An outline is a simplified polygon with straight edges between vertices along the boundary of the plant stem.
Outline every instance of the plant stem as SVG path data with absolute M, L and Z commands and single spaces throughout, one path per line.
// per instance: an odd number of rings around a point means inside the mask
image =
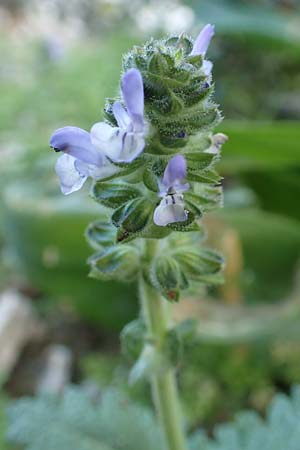
M 183 428 L 174 369 L 171 368 L 161 373 L 152 376 L 151 383 L 153 399 L 156 407 L 161 425 L 169 450 L 187 450 Z M 145 282 L 140 276 L 139 287 L 142 308 L 149 334 L 158 350 L 162 348 L 168 327 L 168 305 L 166 300 L 162 299 L 159 293 Z M 147 241 L 148 251 L 152 241 Z M 150 253 L 153 258 L 153 249 L 155 241 L 153 242 L 152 250 Z

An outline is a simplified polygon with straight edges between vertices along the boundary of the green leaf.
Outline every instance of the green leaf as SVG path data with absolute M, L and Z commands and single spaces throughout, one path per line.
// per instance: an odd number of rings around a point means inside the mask
M 197 249 L 193 249 L 189 247 L 179 249 L 172 252 L 172 255 L 179 264 L 181 269 L 185 273 L 187 278 L 199 281 L 204 282 L 204 280 L 210 280 L 212 275 L 217 274 L 222 270 L 223 264 L 223 259 L 219 253 L 210 249 L 202 248 Z
M 197 334 L 197 328 L 198 324 L 196 320 L 191 319 L 187 319 L 177 325 L 168 331 L 165 339 L 164 346 L 164 352 L 172 363 L 173 366 L 177 366 L 182 359 L 184 354 L 185 347 L 192 344 L 195 345 Z
M 169 70 L 173 67 L 173 62 L 171 58 L 167 55 L 165 55 L 158 51 L 159 52 L 153 53 L 153 54 L 149 61 L 149 63 L 148 67 L 150 72 L 161 75 L 168 74 Z
M 162 437 L 152 413 L 147 409 L 133 403 L 120 392 L 112 390 L 101 392 L 101 396 L 89 395 L 85 389 L 80 387 L 68 387 L 61 396 L 41 396 L 37 398 L 25 398 L 15 401 L 9 409 L 9 418 L 8 441 L 19 448 L 26 450 L 119 450 L 163 450 Z
M 195 172 L 197 173 L 206 169 L 214 162 L 216 158 L 214 154 L 201 152 L 197 151 L 198 152 L 186 152 L 185 151 L 184 156 L 187 161 L 187 170 L 189 175 L 189 172 Z
M 141 354 L 147 332 L 145 324 L 142 319 L 136 319 L 125 326 L 122 331 L 120 336 L 121 340 L 122 351 L 125 355 L 131 359 L 136 360 L 140 354 Z
M 184 232 L 203 231 L 203 229 L 200 223 L 200 221 L 196 220 L 194 213 L 191 211 L 189 211 L 187 220 L 183 222 L 178 222 L 169 224 L 164 228 L 171 230 L 179 232 Z
M 96 182 L 93 186 L 92 191 L 92 195 L 95 200 L 105 206 L 111 208 L 115 209 L 129 201 L 142 195 L 140 190 L 128 183 L 120 182 Z
M 186 36 L 182 34 L 181 36 L 172 36 L 166 39 L 165 44 L 168 46 L 173 46 L 181 50 L 181 53 L 184 57 L 184 55 L 188 55 L 192 52 L 193 45 L 192 41 Z
M 178 301 L 179 299 L 180 290 L 188 288 L 188 282 L 178 263 L 175 260 L 175 259 L 169 256 L 160 256 L 155 258 L 153 262 L 150 270 L 150 274 L 149 278 L 155 288 L 159 290 L 164 296 L 168 300 L 172 302 Z
M 190 450 L 230 450 L 288 450 L 298 450 L 300 442 L 300 430 L 299 426 L 300 404 L 300 387 L 295 387 L 290 398 L 282 394 L 277 394 L 273 400 L 268 410 L 266 420 L 264 420 L 255 412 L 248 411 L 239 413 L 233 422 L 228 424 L 223 424 L 216 427 L 213 434 L 214 439 L 210 439 L 202 432 L 197 432 L 190 439 Z
M 216 185 L 220 183 L 222 179 L 222 178 L 216 171 L 212 169 L 202 170 L 199 172 L 194 171 L 188 168 L 187 173 L 187 180 L 199 183 L 203 183 Z
M 217 108 L 214 104 L 210 104 L 205 107 L 205 109 L 202 104 L 200 106 L 184 109 L 182 113 L 175 116 L 177 117 L 167 116 L 158 116 L 156 120 L 152 118 L 153 121 L 162 135 L 175 135 L 180 130 L 184 129 L 189 134 L 193 134 L 209 130 L 218 124 L 220 120 L 220 114 Z
M 105 280 L 117 278 L 126 281 L 131 281 L 137 276 L 139 268 L 139 253 L 136 247 L 128 245 L 117 245 L 105 249 L 91 256 L 88 261 L 91 267 L 90 277 Z
M 225 175 L 238 174 L 242 172 L 258 171 L 272 171 L 289 169 L 300 164 L 300 151 L 299 147 L 300 135 L 300 128 L 298 122 L 281 121 L 271 122 L 245 121 L 238 122 L 225 120 L 222 124 L 222 131 L 229 136 L 221 161 L 219 165 L 221 172 Z
M 187 56 L 186 61 L 191 64 L 198 68 L 202 68 L 201 67 L 203 63 L 203 59 L 202 55 L 198 54 L 200 55 L 191 55 Z
M 191 192 L 187 192 L 184 197 L 187 208 L 192 211 L 193 214 L 200 216 L 202 215 L 202 212 L 210 211 L 221 206 L 223 201 L 222 187 L 216 186 L 203 185 L 196 187 L 197 191 L 196 193 Z
M 150 190 L 154 192 L 158 192 L 159 189 L 158 185 L 158 181 L 161 177 L 162 178 L 165 166 L 165 164 L 161 158 L 154 160 L 154 162 L 150 162 L 145 165 L 145 168 L 143 174 L 143 181 L 146 187 Z
M 121 227 L 128 232 L 134 233 L 142 230 L 146 226 L 152 211 L 153 207 L 151 203 L 148 199 L 144 198 L 137 198 L 130 201 L 116 210 L 112 216 L 112 223 L 117 227 Z
M 89 243 L 94 249 L 99 250 L 105 247 L 113 245 L 115 241 L 116 236 L 116 232 L 109 221 L 106 222 L 99 220 L 96 221 L 89 224 L 86 230 L 85 235 Z

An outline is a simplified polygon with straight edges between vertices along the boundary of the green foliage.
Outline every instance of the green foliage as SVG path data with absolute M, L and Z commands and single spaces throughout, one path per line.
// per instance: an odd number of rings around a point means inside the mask
M 120 336 L 121 338 L 122 352 L 128 357 L 132 360 L 136 360 L 142 351 L 143 345 L 147 334 L 145 322 L 141 319 L 136 319 L 125 326 L 122 331 Z
M 133 186 L 127 183 L 122 182 L 116 183 L 112 182 L 108 183 L 99 182 L 94 184 L 92 194 L 93 197 L 96 201 L 109 208 L 115 209 L 129 201 L 141 196 L 141 192 Z
M 107 34 L 106 39 L 88 40 L 66 52 L 64 60 L 59 64 L 52 63 L 44 64 L 40 57 L 39 49 L 40 41 L 19 40 L 17 45 L 2 33 L 0 51 L 5 69 L 11 68 L 11 72 L 5 70 L 1 73 L 0 94 L 2 99 L 0 113 L 0 133 L 5 133 L 6 139 L 20 142 L 27 147 L 40 154 L 42 149 L 47 153 L 47 140 L 53 130 L 60 124 L 70 123 L 88 129 L 99 115 L 99 104 L 103 103 L 107 92 L 115 88 L 118 78 L 119 62 L 122 54 L 134 41 L 122 29 L 112 34 Z M 27 74 L 21 81 L 19 77 L 13 76 L 7 76 L 7 73 L 20 73 Z M 53 170 L 53 159 L 50 168 Z M 58 98 L 60 103 L 58 108 Z
M 1 449 L 5 449 L 5 436 L 7 423 L 6 416 L 7 399 L 5 395 L 2 392 L 0 395 L 0 447 Z
M 217 252 L 206 248 L 202 248 L 196 238 L 197 234 L 195 233 L 196 237 L 192 234 L 181 241 L 180 236 L 169 241 L 168 245 L 164 245 L 157 253 L 151 264 L 147 278 L 150 283 L 154 287 L 161 292 L 163 296 L 171 302 L 175 302 L 179 300 L 180 291 L 184 290 L 195 284 L 212 285 L 222 283 L 222 278 L 221 273 L 223 265 L 223 259 Z
M 188 423 L 192 428 L 199 423 L 210 429 L 220 420 L 230 420 L 241 408 L 254 409 L 264 414 L 267 406 L 279 386 L 285 390 L 299 381 L 298 367 L 299 363 L 299 340 L 283 339 L 279 342 L 243 344 L 239 343 L 233 344 L 200 342 L 196 339 L 188 341 L 181 356 L 181 361 L 179 375 L 179 382 L 184 413 Z
M 136 278 L 139 266 L 139 252 L 136 247 L 128 245 L 124 245 L 122 246 L 111 246 L 95 254 L 89 258 L 89 263 L 91 267 L 90 276 L 97 279 L 109 280 L 117 278 L 124 281 L 131 281 Z
M 232 424 L 221 425 L 216 428 L 214 435 L 214 440 L 210 440 L 200 433 L 192 438 L 191 443 L 191 450 L 254 450 L 258 449 L 271 450 L 298 450 L 300 442 L 299 417 L 300 411 L 300 388 L 295 388 L 292 392 L 291 399 L 282 394 L 277 395 L 269 407 L 267 417 L 265 421 L 261 419 L 258 415 L 252 412 L 239 413 Z
M 214 61 L 214 75 L 217 85 L 217 100 L 221 102 L 223 110 L 229 118 L 258 120 L 283 119 L 297 120 L 299 116 L 299 103 L 298 99 L 299 85 L 299 56 L 300 40 L 299 31 L 300 15 L 297 1 L 289 2 L 288 7 L 284 1 L 267 1 L 205 0 L 199 2 L 195 0 L 186 0 L 197 14 L 199 23 L 214 22 L 217 33 L 208 52 Z M 273 130 L 276 134 L 276 125 Z M 268 145 L 268 140 L 264 142 Z
M 239 343 L 227 345 L 223 342 L 215 343 L 209 343 L 198 339 L 198 320 L 187 320 L 170 329 L 166 337 L 164 348 L 165 356 L 172 365 L 177 367 L 182 406 L 185 420 L 189 429 L 195 429 L 199 424 L 210 431 L 218 422 L 231 420 L 234 415 L 242 409 L 253 409 L 263 414 L 272 397 L 279 387 L 287 390 L 290 386 L 299 382 L 299 361 L 300 357 L 299 340 L 283 339 L 276 342 L 256 342 L 248 344 Z M 131 323 L 126 326 L 122 335 L 122 351 L 128 358 L 113 358 L 109 355 L 91 354 L 84 360 L 82 369 L 84 377 L 95 382 L 102 388 L 110 384 L 127 393 L 131 399 L 147 405 L 152 401 L 146 380 L 129 386 L 127 382 L 130 368 L 128 363 L 137 359 L 145 342 L 149 342 L 143 321 L 139 320 Z
M 185 276 L 176 260 L 172 258 L 165 255 L 157 256 L 153 261 L 150 276 L 151 282 L 156 289 L 162 292 L 165 297 L 172 302 L 175 302 L 179 300 L 179 295 L 181 290 L 188 288 L 188 282 Z
M 91 222 L 87 228 L 85 234 L 87 239 L 89 243 L 94 249 L 99 250 L 103 249 L 105 247 L 113 245 L 115 238 L 115 231 L 107 221 L 96 220 L 98 221 Z
M 109 390 L 105 392 L 98 398 L 91 398 L 84 389 L 76 387 L 69 387 L 61 397 L 42 396 L 35 399 L 26 398 L 15 401 L 9 409 L 9 427 L 7 437 L 9 442 L 25 450 L 52 450 L 74 448 L 81 450 L 147 450 L 163 450 L 164 448 L 158 427 L 151 413 L 146 409 L 133 403 L 117 391 Z M 300 437 L 298 424 L 300 409 L 300 388 L 294 388 L 290 398 L 282 394 L 276 395 L 268 409 L 266 420 L 262 419 L 259 415 L 253 412 L 242 412 L 237 415 L 234 422 L 217 426 L 211 439 L 202 431 L 194 433 L 189 440 L 189 450 L 254 450 L 262 448 L 266 450 L 299 450 Z
M 230 136 L 221 160 L 219 164 L 219 168 L 222 174 L 226 176 L 238 175 L 250 172 L 265 173 L 276 173 L 300 166 L 300 152 L 298 144 L 300 137 L 300 130 L 297 122 L 287 121 L 266 122 L 252 121 L 238 121 L 225 120 L 222 126 L 222 130 Z
M 84 319 L 94 324 L 100 325 L 108 329 L 120 330 L 127 322 L 136 316 L 137 308 L 137 298 L 135 284 L 127 284 L 125 289 L 123 283 L 106 281 L 100 282 L 87 277 L 88 271 L 86 260 L 91 252 L 83 237 L 84 231 L 88 222 L 92 222 L 87 232 L 97 252 L 111 244 L 115 239 L 115 230 L 108 224 L 107 213 L 98 205 L 92 202 L 85 201 L 86 191 L 68 198 L 54 192 L 51 179 L 37 189 L 36 182 L 30 182 L 22 180 L 8 186 L 3 193 L 3 219 L 5 234 L 5 243 L 6 257 L 2 261 L 10 266 L 12 276 L 16 279 L 21 276 L 27 280 L 29 284 L 49 297 L 54 301 L 68 301 L 71 307 L 76 309 Z M 99 220 L 94 223 L 97 216 Z
M 246 303 L 258 303 L 281 302 L 290 297 L 292 290 L 295 286 L 298 262 L 300 257 L 300 229 L 298 221 L 278 214 L 262 211 L 257 208 L 236 209 L 227 207 L 217 214 L 223 231 L 227 227 L 236 232 L 241 244 L 244 262 L 244 266 L 239 280 Z M 258 326 L 260 317 L 256 317 L 256 322 Z
M 9 409 L 10 426 L 8 432 L 8 441 L 25 450 L 56 450 L 60 449 L 93 450 L 138 450 L 142 448 L 146 450 L 163 449 L 162 440 L 152 413 L 140 406 L 133 404 L 117 391 L 109 390 L 101 394 L 99 398 L 91 397 L 83 388 L 75 387 L 69 387 L 61 397 L 42 396 L 35 399 L 26 398 L 16 401 Z

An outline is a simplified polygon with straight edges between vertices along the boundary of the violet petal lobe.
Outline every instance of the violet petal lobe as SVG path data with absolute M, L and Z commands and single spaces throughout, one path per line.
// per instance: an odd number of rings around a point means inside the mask
M 97 151 L 92 144 L 90 134 L 86 131 L 80 128 L 72 126 L 66 126 L 55 131 L 51 137 L 50 141 L 50 145 L 54 150 L 63 152 L 72 156 L 77 159 L 87 163 L 97 165 L 101 165 L 103 157 L 100 152 Z
M 63 194 L 67 195 L 80 189 L 83 185 L 87 178 L 87 176 L 81 173 L 77 170 L 75 165 L 76 159 L 70 155 L 66 154 L 62 154 L 57 160 L 55 167 L 56 172 L 60 181 L 61 190 Z
M 162 181 L 165 187 L 169 188 L 184 181 L 186 177 L 187 169 L 186 162 L 185 158 L 181 155 L 176 155 L 169 161 L 165 169 L 163 179 Z
M 201 31 L 196 39 L 192 50 L 191 55 L 205 55 L 207 51 L 212 38 L 214 35 L 214 26 L 210 24 L 207 24 Z
M 128 113 L 134 125 L 142 128 L 143 124 L 144 104 L 144 93 L 143 82 L 141 74 L 137 69 L 132 68 L 125 73 L 122 78 L 121 87 L 123 96 Z

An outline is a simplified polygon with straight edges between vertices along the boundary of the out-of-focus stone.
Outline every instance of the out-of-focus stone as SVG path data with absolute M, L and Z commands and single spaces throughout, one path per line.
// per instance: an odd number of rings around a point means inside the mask
M 50 345 L 46 350 L 45 360 L 45 364 L 38 381 L 37 386 L 37 392 L 39 393 L 56 394 L 60 393 L 69 382 L 71 377 L 72 355 L 71 351 L 66 347 L 62 345 Z
M 15 290 L 7 290 L 0 295 L 0 376 L 2 380 L 7 377 L 15 365 L 24 346 L 30 341 L 36 339 L 40 335 L 42 327 L 35 315 L 32 305 L 28 299 Z

